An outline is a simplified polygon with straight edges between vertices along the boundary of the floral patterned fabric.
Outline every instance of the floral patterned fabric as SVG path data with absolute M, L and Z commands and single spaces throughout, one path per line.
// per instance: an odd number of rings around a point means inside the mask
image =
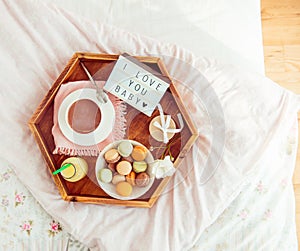
M 213 225 L 206 229 L 192 250 L 211 251 L 242 251 L 246 250 L 261 251 L 291 251 L 298 250 L 295 221 L 295 205 L 292 178 L 294 169 L 297 149 L 297 118 L 295 124 L 288 135 L 281 135 L 272 149 L 268 149 L 273 153 L 273 158 L 265 160 L 265 167 L 258 172 L 255 179 L 246 187 L 229 207 L 224 212 Z
M 229 251 L 260 250 L 264 251 L 277 250 L 288 251 L 297 250 L 297 241 L 295 231 L 294 204 L 292 178 L 294 168 L 297 146 L 297 121 L 291 130 L 289 135 L 282 135 L 271 150 L 274 154 L 274 159 L 266 160 L 266 167 L 256 174 L 256 179 L 246 187 L 237 198 L 224 212 L 201 236 L 191 251 Z M 88 249 L 66 232 L 60 223 L 48 215 L 17 178 L 7 162 L 0 159 L 0 216 L 1 220 L 0 233 L 0 250 L 18 250 L 56 250 L 87 251 Z
M 71 235 L 64 231 L 64 227 L 57 221 L 47 214 L 37 201 L 32 196 L 30 193 L 17 177 L 10 167 L 10 164 L 0 158 L 0 217 L 1 221 L 0 230 L 0 251 L 19 251 L 24 250 L 28 251 L 41 250 L 57 251 L 66 250 L 89 250 L 79 242 L 73 239 Z
M 1 102 L 3 123 L 1 125 L 1 155 L 12 162 L 22 182 L 27 185 L 47 210 L 65 222 L 65 227 L 43 211 L 40 206 L 20 184 L 16 179 L 7 178 L 10 174 L 6 164 L 3 165 L 1 188 L 3 203 L 1 207 L 1 240 L 2 250 L 64 250 L 72 248 L 81 249 L 78 243 L 71 245 L 71 237 L 63 230 L 66 228 L 87 244 L 111 251 L 113 246 L 118 250 L 133 250 L 133 245 L 144 246 L 144 250 L 179 250 L 194 244 L 195 238 L 199 239 L 194 247 L 197 250 L 294 250 L 295 242 L 290 233 L 294 232 L 294 202 L 291 187 L 291 175 L 294 165 L 293 161 L 295 157 L 292 144 L 288 143 L 288 151 L 286 151 L 286 134 L 281 137 L 282 142 L 270 143 L 273 147 L 268 154 L 263 155 L 271 159 L 260 160 L 264 156 L 257 156 L 262 149 L 256 141 L 266 146 L 271 137 L 266 138 L 269 132 L 281 131 L 276 126 L 287 120 L 294 102 L 288 103 L 290 95 L 281 96 L 282 91 L 274 87 L 273 83 L 264 79 L 237 74 L 232 67 L 224 68 L 214 68 L 212 62 L 198 61 L 188 52 L 123 32 L 108 26 L 85 23 L 56 9 L 40 8 L 38 4 L 20 4 L 24 1 L 6 1 L 1 4 L 4 24 L 2 33 L 4 38 L 1 47 L 5 62 L 2 72 L 6 92 L 14 95 L 2 95 Z M 145 210 L 126 210 L 103 206 L 99 215 L 99 207 L 92 205 L 82 205 L 74 203 L 75 210 L 65 207 L 58 207 L 61 202 L 58 193 L 54 193 L 54 185 L 46 174 L 41 171 L 43 162 L 36 149 L 26 123 L 37 106 L 35 97 L 43 96 L 50 84 L 57 76 L 69 55 L 80 48 L 109 53 L 119 53 L 119 44 L 128 44 L 128 52 L 136 55 L 142 53 L 180 55 L 204 70 L 226 108 L 228 129 L 226 146 L 229 154 L 224 159 L 224 169 L 219 168 L 204 190 L 198 189 L 197 182 L 199 175 L 200 164 L 189 173 L 188 180 L 161 198 L 152 210 L 153 218 L 137 217 L 138 214 L 143 216 Z M 148 230 L 149 237 L 142 231 L 133 231 L 137 218 L 145 221 L 144 230 Z M 188 88 L 185 88 L 186 100 L 192 111 L 197 111 L 198 103 L 189 100 Z M 124 233 L 124 227 L 112 225 L 110 220 L 103 220 L 104 216 L 132 228 Z M 258 169 L 251 168 L 256 162 L 250 161 L 249 153 L 261 161 Z M 172 67 L 172 63 L 167 66 L 175 73 L 186 75 L 186 72 Z M 246 178 L 250 183 L 241 191 L 240 187 Z M 75 222 L 84 212 L 87 220 Z M 204 122 L 200 116 L 194 116 L 199 122 L 199 129 Z M 29 179 L 34 170 L 39 178 Z M 279 190 L 278 183 L 290 189 Z M 160 220 L 159 215 L 168 220 L 168 224 Z M 53 64 L 49 73 L 49 61 L 58 62 Z M 22 64 L 28 61 L 29 54 L 32 64 Z M 282 156 L 279 148 L 274 147 L 284 146 Z M 49 200 L 53 194 L 58 201 Z M 16 148 L 23 151 L 16 156 Z M 190 160 L 185 159 L 186 163 L 192 166 Z M 161 205 L 164 210 L 155 211 Z M 179 202 L 176 207 L 171 207 L 175 202 Z M 238 191 L 243 192 L 236 199 Z M 232 100 L 230 93 L 237 98 Z M 254 169 L 255 177 L 250 176 Z M 227 208 L 220 218 L 219 214 Z M 205 228 L 216 221 L 210 228 Z M 123 40 L 115 40 L 119 36 Z M 150 248 L 164 246 L 165 248 Z M 205 229 L 205 233 L 198 236 Z

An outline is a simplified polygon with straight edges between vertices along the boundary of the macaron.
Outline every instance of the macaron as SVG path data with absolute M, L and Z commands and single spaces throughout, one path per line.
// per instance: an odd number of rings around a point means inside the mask
M 132 185 L 131 185 L 127 182 L 125 181 L 121 181 L 123 182 L 119 182 L 116 186 L 116 192 L 120 195 L 126 197 L 130 196 L 132 192 L 133 188 L 132 189 Z
M 132 158 L 137 161 L 142 161 L 147 157 L 148 151 L 144 146 L 137 145 L 136 147 L 135 145 L 131 154 Z
M 121 161 L 117 164 L 116 169 L 118 173 L 122 175 L 126 175 L 130 173 L 132 169 L 132 166 L 130 162 L 126 161 L 122 160 L 124 161 Z
M 111 182 L 113 177 L 112 172 L 111 170 L 107 168 L 104 168 L 100 170 L 98 176 L 101 181 L 105 183 L 109 183 Z
M 118 146 L 118 150 L 119 154 L 123 157 L 127 157 L 131 154 L 133 149 L 133 145 L 127 140 L 126 141 L 122 141 Z
M 131 171 L 127 176 L 126 174 L 126 178 L 125 176 L 127 182 L 131 184 L 133 186 L 135 186 L 135 181 L 136 173 L 133 171 Z
M 126 179 L 124 175 L 117 174 L 113 176 L 112 180 L 112 184 L 116 185 L 117 184 L 120 182 L 127 180 Z
M 134 172 L 139 173 L 146 171 L 147 167 L 147 163 L 144 161 L 136 161 L 134 162 L 133 163 L 133 168 Z
M 107 151 L 104 155 L 104 159 L 105 159 L 107 163 L 115 163 L 122 157 L 118 154 L 120 153 L 116 150 L 118 149 L 111 149 Z
M 135 181 L 136 185 L 140 187 L 144 187 L 148 185 L 150 181 L 150 177 L 149 176 L 146 172 L 141 172 L 143 173 L 139 173 L 136 177 L 136 180 Z

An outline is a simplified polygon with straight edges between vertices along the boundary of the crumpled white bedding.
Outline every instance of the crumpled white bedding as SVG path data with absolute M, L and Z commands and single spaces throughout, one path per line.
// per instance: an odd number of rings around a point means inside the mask
M 174 45 L 163 43 L 123 31 L 111 26 L 83 21 L 61 10 L 48 7 L 35 0 L 28 0 L 20 2 L 3 0 L 0 4 L 0 9 L 2 14 L 0 32 L 2 38 L 0 46 L 1 58 L 1 86 L 0 117 L 5 123 L 0 123 L 1 141 L 0 150 L 1 156 L 13 164 L 15 172 L 49 214 L 63 223 L 65 229 L 93 250 L 164 250 L 186 250 L 201 247 L 207 228 L 235 201 L 239 201 L 247 186 L 272 184 L 269 179 L 257 181 L 259 172 L 270 165 L 269 177 L 277 176 L 276 170 L 282 170 L 286 164 L 290 167 L 285 171 L 286 183 L 290 184 L 295 155 L 288 160 L 285 155 L 278 155 L 280 161 L 273 161 L 278 140 L 284 141 L 293 126 L 299 105 L 298 97 L 280 87 L 267 78 L 239 70 L 233 66 L 219 64 L 211 60 L 194 56 L 190 53 Z M 27 126 L 27 122 L 39 103 L 74 51 L 88 51 L 117 54 L 122 52 L 125 43 L 128 54 L 137 55 L 159 55 L 163 59 L 199 129 L 200 138 L 184 160 L 164 193 L 158 200 L 152 209 L 142 209 L 69 203 L 62 201 Z M 250 207 L 237 213 L 243 223 L 250 214 Z M 293 223 L 287 231 L 295 234 L 295 228 Z M 218 249 L 234 244 L 223 242 Z M 242 199 L 240 205 L 252 197 Z M 269 242 L 264 242 L 262 247 L 267 247 Z M 296 135 L 292 133 L 292 139 L 296 139 Z M 293 205 L 293 197 L 289 201 Z
M 260 8 L 260 0 L 191 0 L 187 1 L 181 0 L 139 0 L 141 1 L 113 0 L 41 0 L 44 2 L 55 4 L 61 8 L 69 11 L 81 18 L 108 24 L 113 25 L 125 30 L 142 35 L 151 37 L 160 41 L 176 44 L 191 51 L 197 56 L 214 58 L 224 63 L 236 65 L 248 71 L 253 71 L 264 75 L 264 58 L 263 53 Z M 126 44 L 122 44 L 122 45 L 126 51 Z
M 296 114 L 294 117 L 294 123 L 288 131 L 284 131 L 273 138 L 273 142 L 268 148 L 268 154 L 266 154 L 255 174 L 249 183 L 211 226 L 205 230 L 195 245 L 193 250 L 205 251 L 216 250 L 232 250 L 239 251 L 250 250 L 256 251 L 283 250 L 287 251 L 298 250 L 295 221 L 295 206 L 294 193 L 292 181 L 297 151 L 298 127 L 298 120 Z

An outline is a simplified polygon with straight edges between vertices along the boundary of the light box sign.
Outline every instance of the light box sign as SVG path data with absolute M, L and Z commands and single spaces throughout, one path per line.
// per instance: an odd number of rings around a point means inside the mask
M 142 63 L 136 59 L 132 57 L 127 54 L 122 54 L 117 61 L 109 77 L 104 86 L 104 90 L 108 91 L 119 98 L 146 115 L 150 117 L 166 91 L 170 85 L 162 79 L 162 75 L 160 73 L 156 72 L 146 65 Z

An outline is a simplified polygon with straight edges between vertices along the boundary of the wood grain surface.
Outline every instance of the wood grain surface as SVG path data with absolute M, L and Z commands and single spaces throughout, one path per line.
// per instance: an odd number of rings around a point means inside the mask
M 30 121 L 29 124 L 32 131 L 44 157 L 51 173 L 60 167 L 63 161 L 70 156 L 51 154 L 55 148 L 54 140 L 51 132 L 53 125 L 53 120 L 54 98 L 61 84 L 66 84 L 71 81 L 86 80 L 88 79 L 86 74 L 80 65 L 79 60 L 83 62 L 95 80 L 106 80 L 111 72 L 118 57 L 117 55 L 103 55 L 88 53 L 77 53 L 72 57 L 64 70 L 55 82 L 45 97 Z M 149 134 L 149 125 L 152 119 L 160 114 L 156 109 L 150 118 L 130 106 L 127 106 L 126 118 L 127 124 L 126 134 L 125 138 L 138 141 L 143 144 L 148 148 L 151 146 L 156 148 L 152 152 L 154 159 L 158 159 L 164 156 L 164 149 L 168 146 L 175 161 L 173 166 L 177 167 L 185 156 L 187 152 L 193 144 L 198 136 L 198 133 L 191 120 L 175 87 L 169 79 L 170 88 L 167 91 L 160 102 L 165 114 L 170 114 L 179 128 L 179 121 L 177 121 L 177 113 L 182 114 L 185 125 L 182 131 L 178 133 L 166 144 L 155 141 Z M 88 175 L 81 180 L 74 183 L 65 181 L 60 174 L 52 176 L 63 198 L 69 201 L 76 201 L 99 204 L 111 204 L 140 207 L 152 207 L 169 180 L 168 178 L 155 180 L 151 188 L 146 194 L 139 198 L 131 201 L 116 200 L 107 195 L 99 186 L 96 178 L 95 169 L 95 164 L 98 157 L 87 157 L 82 157 L 87 161 L 89 166 Z M 140 60 L 163 75 L 163 76 L 169 76 L 159 58 L 149 57 L 141 57 Z
M 278 0 L 261 0 L 261 12 L 263 36 L 264 52 L 266 75 L 273 80 L 284 87 L 300 95 L 300 0 L 286 0 L 282 1 Z M 296 165 L 293 180 L 296 202 L 296 216 L 297 232 L 299 247 L 300 251 L 300 147 L 298 146 Z M 298 114 L 298 123 L 300 118 Z

